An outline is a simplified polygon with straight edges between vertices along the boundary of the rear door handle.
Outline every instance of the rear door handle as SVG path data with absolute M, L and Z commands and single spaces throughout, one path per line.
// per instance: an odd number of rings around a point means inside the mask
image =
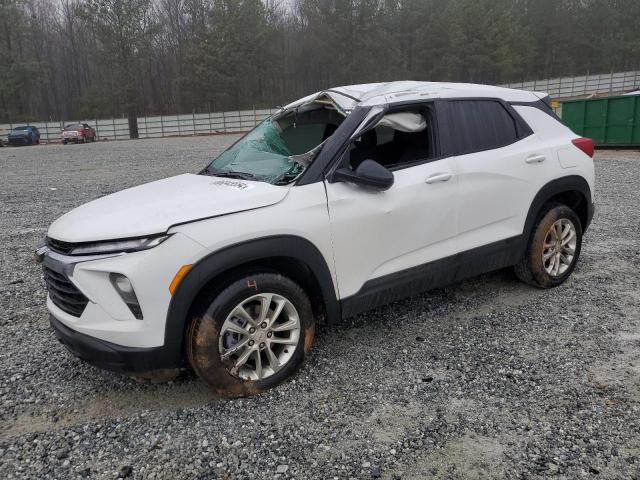
M 426 184 L 431 184 L 450 181 L 449 180 L 452 178 L 452 174 L 448 173 L 437 173 L 430 176 L 426 179 Z
M 543 155 L 539 154 L 533 154 L 535 155 L 531 155 L 524 161 L 528 164 L 536 164 L 543 163 L 546 159 L 547 158 Z

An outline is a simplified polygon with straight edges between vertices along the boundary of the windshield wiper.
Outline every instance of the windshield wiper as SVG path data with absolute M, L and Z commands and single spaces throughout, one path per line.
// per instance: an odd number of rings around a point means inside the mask
M 227 178 L 234 178 L 246 180 L 256 180 L 257 178 L 256 176 L 250 173 L 228 170 L 216 170 L 212 171 L 207 171 L 208 175 Z
M 274 184 L 277 185 L 286 185 L 290 183 L 301 175 L 301 173 L 292 173 L 290 172 L 285 174 L 277 180 Z

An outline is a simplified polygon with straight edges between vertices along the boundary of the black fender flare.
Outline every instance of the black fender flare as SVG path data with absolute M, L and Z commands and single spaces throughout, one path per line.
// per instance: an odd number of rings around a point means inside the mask
M 338 320 L 341 314 L 340 307 L 331 273 L 326 261 L 316 246 L 304 238 L 290 235 L 278 235 L 251 240 L 230 246 L 214 252 L 195 263 L 181 281 L 173 295 L 168 309 L 165 327 L 164 344 L 165 353 L 178 363 L 181 359 L 183 347 L 183 338 L 190 308 L 203 288 L 213 279 L 224 272 L 247 263 L 276 257 L 283 258 L 290 258 L 306 265 L 317 280 L 326 309 L 327 321 L 332 322 Z
M 543 186 L 537 193 L 532 202 L 525 222 L 523 233 L 523 241 L 528 242 L 535 222 L 543 206 L 552 198 L 560 194 L 575 191 L 579 192 L 584 198 L 587 203 L 587 221 L 582 230 L 586 231 L 593 216 L 594 209 L 590 187 L 588 183 L 584 177 L 576 175 L 565 176 L 552 181 Z

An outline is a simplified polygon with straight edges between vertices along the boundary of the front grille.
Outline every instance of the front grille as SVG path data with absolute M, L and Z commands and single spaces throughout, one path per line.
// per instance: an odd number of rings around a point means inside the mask
M 47 267 L 44 267 L 44 277 L 51 300 L 54 304 L 67 313 L 76 317 L 80 317 L 88 303 L 88 299 L 73 285 L 66 276 L 55 271 Z
M 57 240 L 46 236 L 46 245 L 53 251 L 65 255 L 69 255 L 73 249 L 77 244 Z

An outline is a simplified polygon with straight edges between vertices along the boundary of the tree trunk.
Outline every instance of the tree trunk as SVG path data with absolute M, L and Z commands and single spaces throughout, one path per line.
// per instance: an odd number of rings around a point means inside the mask
M 130 109 L 128 113 L 128 122 L 130 139 L 138 139 L 139 137 L 138 125 L 137 114 L 135 109 Z

